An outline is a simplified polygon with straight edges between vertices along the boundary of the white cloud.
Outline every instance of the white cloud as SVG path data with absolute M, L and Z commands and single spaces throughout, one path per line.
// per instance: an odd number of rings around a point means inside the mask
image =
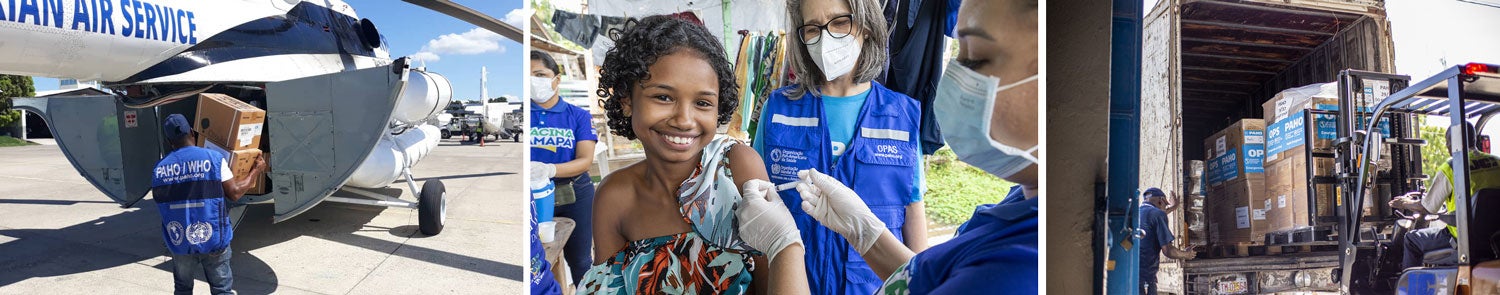
M 448 54 L 465 55 L 473 55 L 493 52 L 498 53 L 505 53 L 505 48 L 498 43 L 504 38 L 493 32 L 479 28 L 475 28 L 465 32 L 456 34 L 452 33 L 443 35 L 431 40 L 416 53 L 412 55 L 413 59 L 432 61 L 440 60 L 442 55 Z
M 437 61 L 442 58 L 436 54 L 429 52 L 425 51 L 421 51 L 411 55 L 410 57 L 414 60 L 421 61 Z
M 520 8 L 512 10 L 505 15 L 503 22 L 507 23 L 518 28 L 523 28 L 525 22 L 529 20 L 530 16 L 534 13 L 527 9 L 518 9 Z

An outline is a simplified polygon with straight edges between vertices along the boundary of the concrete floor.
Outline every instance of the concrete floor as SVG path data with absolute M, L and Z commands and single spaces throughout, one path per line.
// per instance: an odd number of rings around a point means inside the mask
M 429 237 L 416 232 L 416 210 L 331 203 L 324 203 L 286 222 L 271 224 L 272 204 L 252 205 L 237 230 L 232 244 L 236 291 L 241 294 L 437 294 L 442 293 L 483 294 L 516 293 L 524 289 L 523 272 L 527 250 L 526 196 L 521 172 L 524 167 L 524 145 L 510 142 L 490 143 L 483 147 L 446 140 L 414 169 L 417 180 L 442 179 L 448 189 L 448 219 L 443 233 Z M 110 294 L 167 293 L 172 291 L 171 265 L 163 244 L 156 205 L 148 198 L 130 209 L 123 209 L 82 178 L 55 145 L 0 148 L 0 294 Z M 390 193 L 400 192 L 402 199 L 415 200 L 404 184 L 391 186 Z M 197 294 L 207 294 L 208 285 L 200 279 L 195 288 Z

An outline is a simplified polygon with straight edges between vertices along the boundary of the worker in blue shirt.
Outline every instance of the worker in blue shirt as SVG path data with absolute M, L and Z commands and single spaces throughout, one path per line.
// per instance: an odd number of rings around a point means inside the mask
M 1159 259 L 1162 254 L 1174 259 L 1191 259 L 1196 256 L 1195 252 L 1177 248 L 1171 244 L 1175 238 L 1170 229 L 1170 224 L 1167 214 L 1175 209 L 1177 203 L 1169 201 L 1166 195 L 1162 190 L 1153 187 L 1146 190 L 1143 194 L 1144 203 L 1140 207 L 1138 214 L 1140 224 L 1139 229 L 1143 234 L 1140 239 L 1139 281 L 1142 295 L 1157 295 L 1157 275 Z
M 888 29 L 878 0 L 808 0 L 790 2 L 788 8 L 792 44 L 787 59 L 796 79 L 792 85 L 773 91 L 765 103 L 752 144 L 764 160 L 771 182 L 781 184 L 798 181 L 797 170 L 815 169 L 826 172 L 843 184 L 859 189 L 863 201 L 909 250 L 920 251 L 926 247 L 926 219 L 923 201 L 923 169 L 919 136 L 920 109 L 916 100 L 873 81 L 883 71 L 888 59 Z M 807 213 L 794 206 L 791 210 L 804 242 L 809 285 L 813 294 L 869 294 L 878 288 L 881 280 L 850 245 L 836 233 L 819 224 Z M 790 191 L 781 195 L 787 204 L 801 203 L 801 197 Z
M 797 171 L 796 191 L 784 193 L 801 198 L 789 211 L 811 216 L 815 221 L 845 239 L 878 277 L 885 278 L 877 294 L 971 294 L 978 293 L 1033 294 L 1038 293 L 1037 252 L 1038 164 L 1038 51 L 1038 2 L 1034 0 L 1003 0 L 995 1 L 964 1 L 959 11 L 956 34 L 960 47 L 957 60 L 948 64 L 939 84 L 933 107 L 946 141 L 960 160 L 1017 185 L 997 204 L 980 206 L 951 240 L 920 252 L 909 249 L 868 201 L 872 194 L 901 194 L 860 188 L 868 183 L 855 183 L 852 187 L 837 177 L 812 169 Z M 741 234 L 761 236 L 784 228 L 740 224 Z M 796 134 L 767 129 L 766 137 L 789 137 Z M 809 250 L 813 242 L 804 238 Z M 772 166 L 773 181 L 778 171 Z M 763 224 L 776 221 L 756 221 Z
M 573 281 L 581 281 L 583 275 L 592 265 L 592 216 L 595 187 L 588 171 L 594 159 L 593 155 L 598 137 L 591 123 L 592 116 L 588 110 L 561 100 L 557 90 L 560 80 L 560 67 L 549 54 L 533 50 L 530 55 L 532 72 L 529 78 L 531 89 L 531 158 L 530 167 L 532 180 L 553 180 L 556 204 L 554 216 L 570 218 L 577 223 L 562 253 L 570 269 Z
M 263 156 L 257 159 L 250 173 L 236 177 L 229 168 L 228 162 L 220 152 L 195 146 L 196 136 L 185 117 L 179 114 L 171 114 L 164 120 L 163 137 L 170 152 L 153 168 L 152 194 L 161 215 L 163 235 L 167 247 L 172 255 L 175 294 L 192 294 L 194 275 L 204 273 L 213 294 L 233 294 L 233 276 L 230 264 L 230 243 L 233 237 L 233 226 L 229 218 L 229 203 L 239 200 L 252 185 L 252 175 L 262 175 L 267 167 Z

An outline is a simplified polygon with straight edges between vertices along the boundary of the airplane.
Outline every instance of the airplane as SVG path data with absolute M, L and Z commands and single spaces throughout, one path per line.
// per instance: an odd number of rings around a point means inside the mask
M 392 58 L 385 40 L 372 20 L 359 18 L 351 6 L 340 0 L 236 0 L 214 1 L 170 0 L 0 0 L 0 73 L 102 81 L 110 95 L 13 99 L 14 107 L 41 115 L 75 170 L 107 196 L 127 209 L 145 197 L 150 188 L 152 167 L 166 153 L 159 125 L 168 114 L 195 115 L 198 93 L 224 93 L 267 111 L 263 132 L 269 158 L 268 193 L 246 196 L 230 211 L 235 221 L 243 217 L 245 204 L 274 203 L 274 222 L 286 221 L 324 201 L 418 209 L 420 232 L 431 236 L 441 232 L 446 215 L 445 188 L 440 180 L 426 180 L 419 189 L 409 169 L 437 144 L 440 131 L 427 122 L 451 102 L 452 87 L 444 76 L 411 66 L 408 58 Z M 521 29 L 448 0 L 403 0 L 408 3 L 449 15 L 521 43 Z M 419 200 L 414 202 L 373 192 L 401 180 Z M 340 190 L 367 198 L 332 196 Z

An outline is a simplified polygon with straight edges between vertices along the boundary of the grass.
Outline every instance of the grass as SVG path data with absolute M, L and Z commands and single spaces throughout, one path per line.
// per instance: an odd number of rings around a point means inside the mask
M 36 144 L 27 141 L 12 137 L 8 136 L 0 136 L 0 147 L 25 146 L 30 145 L 34 145 Z
M 927 177 L 926 181 L 928 190 L 924 198 L 929 223 L 940 225 L 959 225 L 971 218 L 977 205 L 1000 202 L 1014 184 L 987 173 L 982 170 L 957 160 L 955 154 L 949 149 L 945 148 L 926 158 Z

